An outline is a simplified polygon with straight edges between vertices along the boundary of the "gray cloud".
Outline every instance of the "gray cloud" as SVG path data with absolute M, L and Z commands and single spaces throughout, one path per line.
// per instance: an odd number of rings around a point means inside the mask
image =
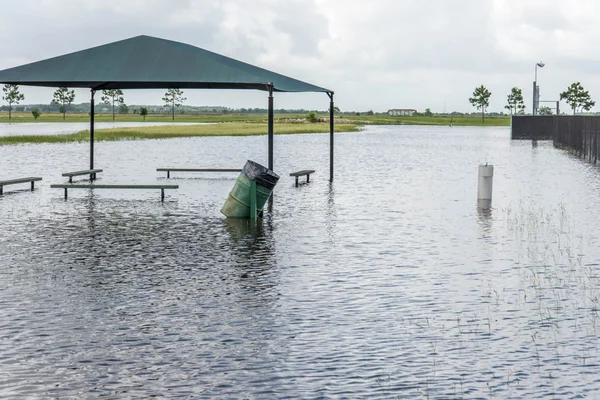
M 574 81 L 581 81 L 592 94 L 600 92 L 600 82 L 595 75 L 600 58 L 593 50 L 600 36 L 595 16 L 600 12 L 600 5 L 591 0 L 494 0 L 486 1 L 464 0 L 374 0 L 367 2 L 356 0 L 232 0 L 227 2 L 215 0 L 126 0 L 25 0 L 16 1 L 0 0 L 0 34 L 4 39 L 0 62 L 0 69 L 142 34 L 185 42 L 336 90 L 336 101 L 343 109 L 378 110 L 402 106 L 423 109 L 430 106 L 434 111 L 469 110 L 468 98 L 476 85 L 484 84 L 492 90 L 491 108 L 500 111 L 511 86 L 523 87 L 525 97 L 530 96 L 534 62 L 544 60 L 548 65 L 538 73 L 543 93 L 552 98 Z M 265 105 L 264 94 L 208 91 L 185 93 L 191 103 L 252 107 Z M 327 99 L 312 95 L 279 95 L 276 100 L 278 107 L 326 108 Z M 129 102 L 160 103 L 160 94 L 152 91 L 127 92 Z M 27 101 L 48 101 L 49 96 L 44 90 L 27 88 Z

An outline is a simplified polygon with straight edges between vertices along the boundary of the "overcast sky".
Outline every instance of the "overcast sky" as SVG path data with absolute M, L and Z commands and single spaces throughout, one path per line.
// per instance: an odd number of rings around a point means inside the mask
M 336 103 L 342 110 L 385 111 L 391 108 L 414 108 L 422 112 L 429 107 L 433 112 L 474 111 L 468 100 L 476 86 L 483 84 L 492 92 L 490 111 L 502 111 L 509 91 L 514 86 L 522 88 L 528 113 L 530 109 L 535 62 L 543 61 L 547 66 L 537 71 L 542 100 L 556 100 L 569 84 L 579 80 L 600 106 L 600 52 L 596 51 L 600 42 L 600 2 L 591 0 L 228 0 L 0 0 L 0 69 L 7 68 L 143 34 L 187 43 L 334 90 Z M 186 90 L 187 104 L 237 107 L 267 107 L 266 93 L 256 91 Z M 325 94 L 275 94 L 275 108 L 327 109 L 329 100 Z M 124 91 L 128 104 L 160 104 L 163 91 Z M 21 87 L 28 103 L 50 103 L 52 89 Z M 75 102 L 88 101 L 89 93 L 80 89 Z

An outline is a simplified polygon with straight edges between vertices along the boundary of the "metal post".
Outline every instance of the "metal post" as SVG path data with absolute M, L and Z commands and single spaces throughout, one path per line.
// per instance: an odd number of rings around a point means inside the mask
M 273 85 L 272 83 L 268 85 L 269 96 L 268 99 L 268 168 L 273 171 L 273 137 L 274 133 L 273 128 L 273 118 L 274 120 L 273 111 Z
M 91 102 L 90 117 L 90 170 L 94 169 L 94 117 L 95 113 L 94 108 L 95 108 L 94 104 L 94 100 L 95 90 L 91 88 L 91 99 L 90 104 Z M 65 192 L 65 199 L 66 197 L 66 190 Z
M 537 84 L 535 80 L 533 83 L 533 94 L 532 115 L 536 115 L 537 114 L 536 109 L 536 101 L 537 93 L 536 95 L 537 89 Z
M 333 180 L 334 174 L 334 96 L 334 92 L 328 92 L 328 96 L 330 97 L 330 182 L 334 181 Z
M 559 107 L 560 101 L 557 101 L 556 104 L 556 114 L 557 116 L 560 115 L 560 105 Z

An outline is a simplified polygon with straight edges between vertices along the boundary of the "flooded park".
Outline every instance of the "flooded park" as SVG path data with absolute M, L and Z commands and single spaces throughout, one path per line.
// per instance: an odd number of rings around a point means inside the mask
M 4 177 L 42 176 L 32 193 L 27 185 L 6 187 L 0 199 L 0 398 L 218 398 L 593 398 L 600 395 L 599 361 L 600 241 L 600 169 L 553 147 L 552 141 L 510 141 L 510 128 L 369 126 L 360 132 L 336 134 L 335 181 L 329 182 L 329 134 L 274 136 L 274 169 L 281 177 L 274 191 L 272 208 L 258 221 L 227 219 L 219 212 L 238 176 L 231 173 L 159 173 L 159 167 L 241 168 L 248 159 L 267 165 L 267 136 L 213 137 L 96 142 L 95 167 L 104 169 L 97 183 L 176 183 L 180 189 L 169 191 L 163 203 L 157 190 L 71 190 L 68 200 L 49 184 L 66 182 L 60 173 L 87 168 L 89 143 L 27 144 L 0 147 Z M 478 208 L 476 197 L 478 164 L 495 165 L 492 208 Z M 314 168 L 310 183 L 295 187 L 290 172 Z

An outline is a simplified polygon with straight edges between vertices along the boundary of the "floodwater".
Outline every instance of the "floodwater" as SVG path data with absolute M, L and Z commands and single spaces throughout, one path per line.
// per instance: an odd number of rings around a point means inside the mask
M 284 135 L 275 137 L 275 170 L 282 176 L 275 190 L 273 208 L 260 222 L 228 221 L 218 212 L 236 179 L 235 174 L 175 174 L 169 182 L 180 184 L 161 204 L 159 190 L 70 190 L 68 200 L 49 184 L 65 181 L 60 172 L 86 168 L 88 147 L 86 143 L 0 146 L 1 178 L 43 175 L 33 193 L 26 186 L 6 186 L 0 205 L 0 398 L 415 398 L 600 398 L 599 349 L 600 170 L 545 142 L 511 141 L 508 128 L 370 127 L 360 133 L 336 134 L 336 178 L 331 186 L 328 181 L 328 135 Z M 105 169 L 98 183 L 145 183 L 168 182 L 157 166 L 241 168 L 248 158 L 266 164 L 266 136 L 106 142 L 96 143 L 96 167 Z M 495 166 L 493 207 L 477 208 L 477 164 L 487 162 Z M 310 184 L 294 187 L 290 171 L 315 168 Z
M 51 135 L 70 134 L 89 129 L 90 127 L 89 123 L 71 122 L 62 123 L 62 122 L 37 122 L 33 123 L 0 123 L 0 137 L 8 136 Z M 206 123 L 191 123 L 169 122 L 141 122 L 95 122 L 95 129 L 101 129 L 120 128 L 146 126 L 192 125 L 202 125 Z

